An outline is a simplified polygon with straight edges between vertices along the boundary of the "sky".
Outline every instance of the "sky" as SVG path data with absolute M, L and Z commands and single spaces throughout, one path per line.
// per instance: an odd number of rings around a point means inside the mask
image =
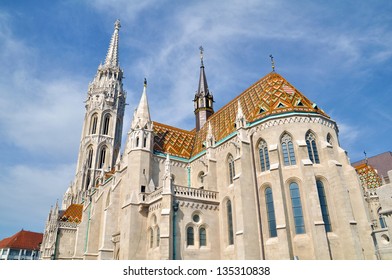
M 193 99 L 198 83 L 200 62 L 199 45 L 204 47 L 204 62 L 209 88 L 213 93 L 217 110 L 248 87 L 271 71 L 270 53 L 274 57 L 276 70 L 301 92 L 326 112 L 338 125 L 341 146 L 347 151 L 352 162 L 364 158 L 364 150 L 369 157 L 392 149 L 392 0 L 359 1 L 271 0 L 182 1 L 168 0 L 120 1 L 100 0 L 83 1 L 77 0 L 52 1 L 2 0 L 0 6 L 0 240 L 12 235 L 22 229 L 43 232 L 49 210 L 63 195 L 74 176 L 85 109 L 84 102 L 89 82 L 93 80 L 99 64 L 104 61 L 116 19 L 121 21 L 119 54 L 120 65 L 124 71 L 124 87 L 127 92 L 127 104 L 124 125 L 124 136 L 129 129 L 132 114 L 141 96 L 144 77 L 148 80 L 148 95 L 152 120 L 190 130 L 194 127 Z

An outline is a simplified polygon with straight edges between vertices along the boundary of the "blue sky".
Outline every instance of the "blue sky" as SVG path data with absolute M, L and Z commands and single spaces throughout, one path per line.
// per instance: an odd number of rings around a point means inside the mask
M 360 1 L 293 1 L 287 0 L 179 1 L 159 0 L 131 1 L 123 0 L 67 1 L 24 1 L 2 0 L 0 7 L 0 240 L 21 230 L 43 231 L 49 209 L 63 194 L 74 176 L 84 113 L 84 105 L 88 84 L 93 78 L 100 62 L 104 60 L 117 17 L 121 20 L 120 41 L 120 63 L 125 75 L 124 86 L 128 94 L 124 133 L 129 130 L 131 114 L 140 98 L 144 77 L 148 78 L 150 111 L 154 120 L 187 129 L 192 129 L 194 125 L 193 105 L 192 100 L 197 87 L 199 71 L 199 46 L 203 45 L 207 79 L 218 109 L 271 70 L 269 54 L 273 54 L 277 71 L 299 90 L 331 116 L 339 125 L 341 146 L 346 149 L 352 161 L 362 159 L 364 149 L 369 156 L 391 150 L 392 120 L 392 2 L 388 0 Z

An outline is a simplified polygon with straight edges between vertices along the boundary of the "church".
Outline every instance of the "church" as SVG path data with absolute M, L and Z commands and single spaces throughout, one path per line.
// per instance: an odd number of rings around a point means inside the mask
M 83 125 L 75 177 L 65 193 L 61 204 L 50 210 L 46 224 L 41 250 L 41 259 L 86 260 L 146 259 L 151 260 L 246 260 L 250 259 L 281 260 L 298 259 L 302 260 L 375 259 L 375 250 L 371 235 L 372 231 L 363 197 L 363 193 L 356 171 L 351 165 L 344 149 L 340 146 L 337 123 L 317 105 L 300 92 L 274 69 L 216 111 L 214 107 L 214 98 L 208 86 L 202 48 L 199 81 L 194 99 L 195 128 L 189 131 L 152 120 L 149 109 L 147 80 L 140 87 L 140 101 L 134 113 L 130 129 L 127 133 L 125 146 L 121 150 L 126 93 L 123 88 L 123 71 L 119 65 L 119 38 L 120 22 L 116 21 L 105 61 L 99 67 L 93 80 L 88 87 Z

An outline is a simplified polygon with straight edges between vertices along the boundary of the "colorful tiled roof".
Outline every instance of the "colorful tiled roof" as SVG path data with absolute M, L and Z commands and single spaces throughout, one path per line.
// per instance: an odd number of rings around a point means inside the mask
M 192 149 L 194 141 L 195 133 L 177 128 L 163 124 L 154 121 L 153 124 L 155 136 L 154 143 L 154 150 L 159 152 L 168 153 L 172 155 L 184 158 L 190 158 L 192 153 Z
M 3 248 L 21 249 L 32 250 L 39 250 L 41 244 L 43 239 L 43 234 L 41 233 L 34 232 L 22 230 L 10 237 L 4 239 L 0 241 L 0 249 Z
M 382 181 L 380 177 L 377 173 L 375 169 L 371 166 L 365 163 L 364 163 L 355 167 L 356 171 L 358 174 L 361 184 L 362 188 L 367 189 L 374 189 L 379 187 L 382 185 Z
M 361 160 L 357 162 L 352 163 L 352 166 L 356 167 L 367 162 L 370 165 L 375 169 L 377 170 L 379 176 L 382 177 L 387 180 L 388 176 L 388 171 L 392 169 L 392 152 L 388 151 L 368 158 L 366 159 Z
M 83 207 L 83 205 L 81 204 L 71 204 L 65 211 L 63 214 L 60 218 L 61 221 L 65 221 L 70 222 L 80 223 L 82 219 Z
M 208 127 L 207 123 L 210 122 L 216 142 L 223 139 L 235 131 L 235 121 L 237 112 L 238 102 L 239 101 L 246 119 L 249 123 L 274 115 L 291 112 L 299 112 L 318 113 L 328 118 L 329 116 L 301 93 L 279 74 L 275 72 L 272 72 L 267 75 L 258 81 L 211 116 L 203 127 L 198 132 L 181 130 L 173 127 L 166 129 L 166 125 L 159 124 L 158 128 L 154 127 L 155 132 L 161 135 L 168 135 L 163 144 L 156 142 L 155 146 L 159 152 L 174 154 L 182 157 L 189 158 L 198 154 L 204 149 L 203 143 L 206 139 Z M 176 131 L 181 131 L 187 135 L 186 140 L 176 143 L 176 137 L 181 138 Z M 189 142 L 193 135 L 194 143 Z M 191 151 L 190 155 L 187 154 Z

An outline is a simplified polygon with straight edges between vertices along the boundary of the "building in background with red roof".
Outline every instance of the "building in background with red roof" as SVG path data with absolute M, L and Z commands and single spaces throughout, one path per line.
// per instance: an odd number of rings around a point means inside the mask
M 15 234 L 0 241 L 0 260 L 39 260 L 39 254 L 40 246 L 42 242 L 43 238 L 43 234 L 41 233 L 26 231 L 22 229 L 22 230 Z

